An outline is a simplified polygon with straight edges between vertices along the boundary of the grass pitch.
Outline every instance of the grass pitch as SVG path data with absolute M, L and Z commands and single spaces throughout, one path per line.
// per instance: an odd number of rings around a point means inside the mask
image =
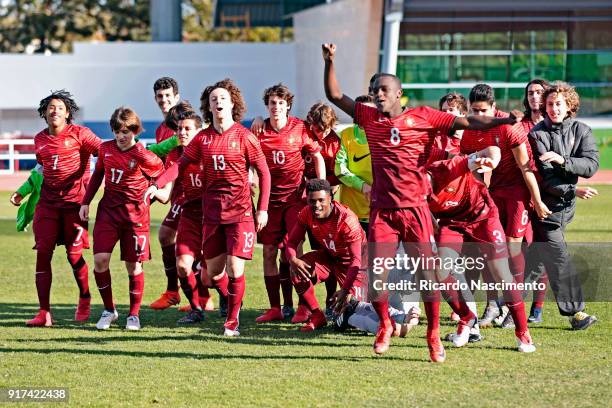
M 77 290 L 62 247 L 57 249 L 53 263 L 52 309 L 56 325 L 49 329 L 26 329 L 24 322 L 35 314 L 38 308 L 33 276 L 35 257 L 31 232 L 16 233 L 13 219 L 15 210 L 8 202 L 8 193 L 0 193 L 0 253 L 2 257 L 0 276 L 0 387 L 66 387 L 70 391 L 70 406 L 283 406 L 504 406 L 606 406 L 611 398 L 612 308 L 609 303 L 589 303 L 587 311 L 598 315 L 600 322 L 585 332 L 572 332 L 566 319 L 559 316 L 554 303 L 546 303 L 544 311 L 545 322 L 530 329 L 538 350 L 529 356 L 516 352 L 513 330 L 482 329 L 485 341 L 454 350 L 447 344 L 447 363 L 440 365 L 429 363 L 424 325 L 419 325 L 406 339 L 393 339 L 391 350 L 382 358 L 375 358 L 371 350 L 373 337 L 352 332 L 340 335 L 328 329 L 311 334 L 300 333 L 292 324 L 254 324 L 254 319 L 268 305 L 262 278 L 261 249 L 257 249 L 254 260 L 246 266 L 247 289 L 241 320 L 241 338 L 224 338 L 221 334 L 222 321 L 215 312 L 208 312 L 206 322 L 195 327 L 176 327 L 176 320 L 182 316 L 175 308 L 156 313 L 146 306 L 162 292 L 165 282 L 155 228 L 151 232 L 153 260 L 145 265 L 146 286 L 141 318 L 143 330 L 135 333 L 124 330 L 128 299 L 126 272 L 116 253 L 111 265 L 114 290 L 120 316 L 119 323 L 106 332 L 96 332 L 95 323 L 102 310 L 102 303 L 90 273 L 93 302 L 91 322 L 81 325 L 73 321 Z M 612 186 L 599 186 L 600 196 L 588 202 L 580 201 L 577 216 L 568 233 L 568 240 L 584 242 L 612 242 Z M 155 205 L 152 222 L 158 224 L 167 207 Z M 442 318 L 442 334 L 453 331 L 454 327 L 448 319 Z M 450 311 L 444 304 L 441 315 L 448 316 Z M 91 251 L 85 257 L 93 266 Z

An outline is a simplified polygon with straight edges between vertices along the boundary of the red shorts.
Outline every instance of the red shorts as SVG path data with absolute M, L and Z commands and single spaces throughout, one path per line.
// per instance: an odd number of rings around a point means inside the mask
M 33 229 L 35 237 L 35 250 L 53 252 L 56 245 L 65 245 L 67 254 L 81 254 L 83 249 L 89 248 L 88 231 L 88 223 L 80 220 L 79 213 L 79 207 L 71 208 L 57 208 L 45 205 L 43 202 L 39 202 L 36 208 L 33 221 Z
M 427 205 L 423 206 L 398 209 L 372 209 L 370 215 L 368 240 L 370 247 L 370 259 L 377 257 L 395 257 L 398 243 L 402 242 L 408 255 L 430 257 L 437 253 L 434 237 L 434 233 L 430 210 Z
M 200 201 L 194 201 L 196 202 L 186 203 L 183 207 L 178 225 L 176 241 L 176 256 L 189 255 L 196 259 L 200 258 L 200 256 L 202 249 L 202 206 Z
M 255 225 L 253 220 L 248 220 L 237 223 L 229 224 L 210 224 L 204 223 L 202 227 L 202 234 L 203 238 L 202 247 L 202 252 L 204 259 L 210 259 L 223 254 L 235 256 L 248 260 L 252 259 L 253 250 L 255 241 Z
M 299 258 L 313 267 L 312 276 L 311 280 L 314 285 L 328 279 L 330 275 L 334 274 L 341 287 L 343 286 L 347 272 L 346 267 L 338 263 L 323 250 L 317 250 L 306 253 Z M 357 276 L 349 292 L 360 301 L 364 301 L 367 297 L 367 286 L 365 276 L 360 272 Z
M 182 208 L 182 204 L 176 203 L 172 203 L 168 212 L 166 216 L 162 222 L 161 225 L 176 231 L 178 229 L 179 221 L 181 216 Z M 201 202 L 200 205 L 201 207 Z
M 524 195 L 517 191 L 516 198 L 511 198 L 507 192 L 501 194 L 490 193 L 499 211 L 499 218 L 504 228 L 505 233 L 507 237 L 512 237 L 519 238 L 532 236 L 530 217 L 532 212 L 530 198 L 519 198 Z
M 305 206 L 304 202 L 298 201 L 282 207 L 270 207 L 268 211 L 268 221 L 266 226 L 258 234 L 258 242 L 265 245 L 280 245 L 286 236 L 297 222 L 299 213 Z
M 508 253 L 506 239 L 502 226 L 495 211 L 491 213 L 489 218 L 471 223 L 450 223 L 446 225 L 441 225 L 438 233 L 437 240 L 440 247 L 451 248 L 461 255 L 464 242 L 469 242 L 477 244 L 478 250 L 482 254 L 488 259 L 493 259 L 508 258 Z
M 99 205 L 97 213 L 94 228 L 94 243 L 93 250 L 94 254 L 101 253 L 112 253 L 116 242 L 120 241 L 121 256 L 121 260 L 129 262 L 142 262 L 150 259 L 149 232 L 149 207 L 143 204 L 126 204 L 126 205 L 109 208 Z

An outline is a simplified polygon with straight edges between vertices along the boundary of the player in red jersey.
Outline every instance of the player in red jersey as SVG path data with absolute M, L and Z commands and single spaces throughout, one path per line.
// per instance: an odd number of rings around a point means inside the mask
M 467 116 L 467 102 L 464 96 L 454 91 L 443 96 L 439 101 L 439 109 L 444 112 L 452 114 L 456 116 Z M 439 147 L 453 154 L 458 154 L 460 150 L 460 144 L 463 132 L 462 130 L 455 130 L 448 134 L 440 135 L 439 142 Z
M 162 310 L 180 303 L 180 297 L 178 289 L 178 280 L 175 251 L 176 235 L 181 209 L 180 204 L 176 201 L 180 193 L 180 188 L 174 189 L 172 194 L 170 208 L 159 229 L 158 234 L 158 238 L 162 251 L 162 260 L 167 281 L 166 291 L 156 300 L 149 305 L 153 310 Z M 166 122 L 170 110 L 179 103 L 180 97 L 178 84 L 173 78 L 167 77 L 162 77 L 155 81 L 153 88 L 155 100 L 165 120 L 157 127 L 155 134 L 156 136 L 156 142 L 159 143 L 173 136 L 176 132 Z
M 335 297 L 341 310 L 353 295 L 358 300 L 363 300 L 365 276 L 360 271 L 362 260 L 362 247 L 366 242 L 365 233 L 361 227 L 357 216 L 347 207 L 332 199 L 332 189 L 329 182 L 323 179 L 310 179 L 306 186 L 308 206 L 300 211 L 297 223 L 290 233 L 286 249 L 287 258 L 291 264 L 292 278 L 296 290 L 303 298 L 311 313 L 308 321 L 300 330 L 305 332 L 319 329 L 327 324 L 326 316 L 320 308 L 314 292 L 313 286 L 319 282 L 324 281 L 334 274 L 341 286 Z M 297 250 L 299 245 L 305 238 L 308 230 L 320 249 L 310 252 L 298 257 Z
M 258 242 L 263 244 L 263 258 L 264 279 L 270 305 L 270 309 L 256 319 L 256 323 L 283 320 L 294 316 L 292 294 L 293 288 L 289 271 L 289 265 L 282 252 L 277 265 L 278 250 L 286 236 L 296 222 L 298 213 L 305 205 L 302 197 L 304 189 L 304 161 L 312 159 L 315 164 L 317 177 L 325 177 L 325 165 L 318 143 L 314 141 L 310 135 L 306 124 L 300 119 L 289 116 L 294 96 L 284 84 L 277 84 L 265 90 L 263 100 L 270 117 L 261 123 L 262 130 L 257 135 L 271 175 L 271 186 L 268 223 L 258 234 Z M 299 304 L 298 317 L 307 313 L 307 306 Z M 282 288 L 283 304 L 282 311 L 279 292 Z
M 499 214 L 509 244 L 510 256 L 510 265 L 513 275 L 518 281 L 522 281 L 525 267 L 525 261 L 522 249 L 522 243 L 530 228 L 531 202 L 538 217 L 545 218 L 551 212 L 542 201 L 535 174 L 531 151 L 527 136 L 520 123 L 513 126 L 508 125 L 484 131 L 465 131 L 461 141 L 461 152 L 468 154 L 481 150 L 489 146 L 500 146 L 502 158 L 499 165 L 492 174 L 489 189 L 492 196 L 499 210 Z M 471 89 L 469 97 L 471 112 L 475 115 L 491 117 L 505 115 L 496 110 L 493 88 L 485 84 L 478 84 Z M 496 300 L 498 294 L 494 291 L 487 291 L 488 303 L 480 323 L 481 327 L 491 326 L 493 320 L 504 313 Z M 501 327 L 512 327 L 511 317 L 506 317 Z
M 470 242 L 478 244 L 479 250 L 486 259 L 487 266 L 496 282 L 516 282 L 509 269 L 505 235 L 499 219 L 497 209 L 484 184 L 471 173 L 476 170 L 480 173 L 490 171 L 497 165 L 501 157 L 499 147 L 493 146 L 466 157 L 456 156 L 446 160 L 448 153 L 441 150 L 432 153 L 429 163 L 426 167 L 432 187 L 432 193 L 429 200 L 429 206 L 433 214 L 438 220 L 439 227 L 436 238 L 439 248 L 439 254 L 442 259 L 457 259 L 462 252 L 463 242 Z M 536 350 L 529 332 L 521 292 L 515 288 L 504 291 L 504 299 L 516 324 L 515 329 L 519 352 L 532 352 Z M 452 341 L 457 348 L 468 343 L 470 332 L 468 325 L 460 323 L 456 335 L 452 336 Z M 465 300 L 457 291 L 443 291 L 447 300 L 454 308 L 463 307 Z M 441 271 L 440 282 L 451 285 L 455 280 L 452 276 L 452 270 Z
M 69 92 L 62 90 L 53 93 L 40 101 L 38 113 L 47 123 L 47 128 L 38 133 L 34 138 L 37 162 L 43 166 L 43 180 L 39 201 L 34 214 L 33 227 L 37 251 L 35 279 L 40 307 L 38 314 L 32 319 L 26 322 L 26 326 L 51 326 L 53 322 L 50 309 L 50 294 L 52 278 L 51 260 L 56 245 L 65 245 L 67 256 L 79 289 L 79 302 L 75 315 L 76 321 L 87 321 L 90 314 L 90 295 L 88 281 L 88 267 L 82 255 L 83 248 L 89 248 L 87 223 L 81 221 L 78 215 L 78 209 L 89 180 L 90 157 L 98 151 L 101 141 L 90 129 L 73 124 L 73 116 L 79 109 Z
M 267 211 L 270 192 L 270 175 L 264 155 L 255 136 L 247 129 L 238 123 L 246 109 L 240 91 L 231 80 L 226 79 L 206 88 L 201 95 L 201 109 L 205 122 L 212 125 L 199 133 L 184 151 L 178 162 L 165 172 L 157 181 L 162 186 L 175 179 L 182 168 L 193 162 L 203 164 L 202 197 L 203 225 L 202 234 L 203 238 L 202 251 L 210 278 L 227 271 L 229 278 L 228 312 L 224 328 L 224 336 L 239 336 L 239 313 L 245 289 L 244 269 L 246 260 L 251 260 L 256 233 L 266 226 L 268 216 Z M 259 200 L 254 221 L 248 173 L 251 166 L 256 169 L 260 182 Z M 147 196 L 154 194 L 158 186 L 154 185 L 147 191 Z
M 131 108 L 120 107 L 111 116 L 110 125 L 116 139 L 102 143 L 99 149 L 99 157 L 79 212 L 80 217 L 85 223 L 89 218 L 89 206 L 104 178 L 105 182 L 104 194 L 98 206 L 94 231 L 94 247 L 95 277 L 104 305 L 104 310 L 96 326 L 100 330 L 106 330 L 118 318 L 113 299 L 109 265 L 114 246 L 119 240 L 121 249 L 121 258 L 125 263 L 129 279 L 130 308 L 126 323 L 126 330 L 140 330 L 139 312 L 144 288 L 144 274 L 141 263 L 150 259 L 149 248 L 149 231 L 150 217 L 148 203 L 141 202 L 143 195 L 150 183 L 150 179 L 159 176 L 163 170 L 163 163 L 158 157 L 136 141 L 137 135 L 142 132 L 141 120 Z
M 374 181 L 371 198 L 370 230 L 369 241 L 380 245 L 370 258 L 394 256 L 398 242 L 415 243 L 416 248 L 407 248 L 411 254 L 416 251 L 426 256 L 434 254 L 432 221 L 426 199 L 430 187 L 423 169 L 438 132 L 447 133 L 452 130 L 471 129 L 485 129 L 503 124 L 513 123 L 523 115 L 517 111 L 507 118 L 471 117 L 458 117 L 426 107 L 403 110 L 401 103 L 402 90 L 399 78 L 389 74 L 382 74 L 375 80 L 374 89 L 376 108 L 354 102 L 350 97 L 343 95 L 337 81 L 333 62 L 336 46 L 332 44 L 323 44 L 323 56 L 325 63 L 324 83 L 326 95 L 330 101 L 355 119 L 356 123 L 364 128 L 371 151 Z M 425 298 L 425 309 L 428 320 L 427 337 L 431 360 L 438 362 L 444 361 L 445 353 L 439 337 L 439 293 L 422 293 Z M 380 318 L 380 328 L 374 344 L 374 351 L 379 355 L 388 350 L 393 327 L 388 311 L 387 295 L 383 293 L 375 295 L 374 306 Z M 422 270 L 421 274 L 430 280 L 435 280 L 435 272 Z M 386 243 L 387 248 L 380 254 L 381 243 Z

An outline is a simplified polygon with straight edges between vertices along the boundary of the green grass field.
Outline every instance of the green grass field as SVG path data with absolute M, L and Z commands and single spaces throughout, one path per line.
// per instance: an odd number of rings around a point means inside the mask
M 600 322 L 585 332 L 571 332 L 567 320 L 559 316 L 554 303 L 545 305 L 544 323 L 530 328 L 538 350 L 529 356 L 516 352 L 513 330 L 483 329 L 484 342 L 454 350 L 447 344 L 447 362 L 441 365 L 430 364 L 424 335 L 426 327 L 419 325 L 406 339 L 393 339 L 391 350 L 382 358 L 375 357 L 370 349 L 374 338 L 352 332 L 341 335 L 327 329 L 311 334 L 300 333 L 293 324 L 254 324 L 255 318 L 267 304 L 262 275 L 260 248 L 247 268 L 247 292 L 241 317 L 241 338 L 224 338 L 221 334 L 222 321 L 215 312 L 208 313 L 206 322 L 195 327 L 178 328 L 174 322 L 182 315 L 175 309 L 155 313 L 143 305 L 141 315 L 144 330 L 134 333 L 117 326 L 106 332 L 96 332 L 95 323 L 102 309 L 101 301 L 90 273 L 93 300 L 92 317 L 87 325 L 74 324 L 73 318 L 77 290 L 61 247 L 55 252 L 52 297 L 53 315 L 57 325 L 49 329 L 28 329 L 23 323 L 38 311 L 33 275 L 35 258 L 32 233 L 16 233 L 13 218 L 15 210 L 8 202 L 8 193 L 0 193 L 0 252 L 3 258 L 0 279 L 0 387 L 65 387 L 69 389 L 71 406 L 263 406 L 267 407 L 316 406 L 480 406 L 563 407 L 607 405 L 611 397 L 612 308 L 609 303 L 590 303 L 587 310 L 599 316 Z M 568 233 L 568 240 L 584 242 L 612 242 L 612 186 L 599 186 L 600 196 L 589 202 L 580 202 L 577 216 Z M 161 293 L 165 281 L 154 227 L 151 235 L 153 260 L 145 266 L 146 280 L 144 304 L 148 304 Z M 120 324 L 125 325 L 128 297 L 126 272 L 115 255 L 112 265 L 115 298 L 119 304 Z M 165 208 L 154 206 L 153 222 L 158 224 Z M 443 317 L 442 334 L 455 330 L 449 320 Z M 444 305 L 442 314 L 446 318 L 451 311 Z

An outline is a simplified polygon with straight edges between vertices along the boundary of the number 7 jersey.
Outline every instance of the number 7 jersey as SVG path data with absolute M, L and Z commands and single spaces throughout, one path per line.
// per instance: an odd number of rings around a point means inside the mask
M 389 118 L 373 107 L 357 102 L 354 114 L 355 123 L 364 128 L 371 153 L 373 180 L 371 207 L 392 209 L 413 207 L 427 205 L 427 196 L 430 189 L 423 166 L 427 163 L 437 132 L 448 133 L 454 122 L 456 116 L 428 107 L 419 107 L 406 110 L 396 118 Z

